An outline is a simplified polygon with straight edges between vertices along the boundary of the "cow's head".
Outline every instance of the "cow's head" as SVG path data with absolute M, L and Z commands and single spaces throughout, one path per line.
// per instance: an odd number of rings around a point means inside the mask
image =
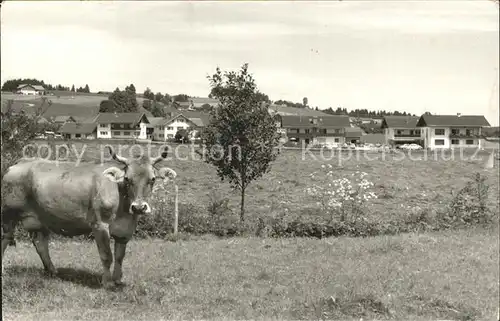
M 103 174 L 112 181 L 118 183 L 120 188 L 120 195 L 124 198 L 130 214 L 147 214 L 151 212 L 151 206 L 144 200 L 148 198 L 157 179 L 168 180 L 173 179 L 177 176 L 176 172 L 169 168 L 165 167 L 158 169 L 154 166 L 168 156 L 168 147 L 161 154 L 161 155 L 155 158 L 150 158 L 146 156 L 134 159 L 128 159 L 118 155 L 109 147 L 113 159 L 125 165 L 124 170 L 117 167 L 111 167 L 105 170 Z

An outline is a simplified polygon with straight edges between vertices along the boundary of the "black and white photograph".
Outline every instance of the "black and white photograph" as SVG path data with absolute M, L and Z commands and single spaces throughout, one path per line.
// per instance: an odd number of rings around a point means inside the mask
M 437 320 L 500 321 L 500 225 L 499 0 L 458 0 L 188 1 L 4 1 L 0 3 L 1 123 L 1 169 L 2 321 L 126 320 L 143 321 L 178 320 Z

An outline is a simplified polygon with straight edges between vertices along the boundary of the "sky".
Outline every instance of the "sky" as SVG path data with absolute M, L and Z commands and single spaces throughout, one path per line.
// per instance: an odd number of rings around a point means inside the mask
M 492 125 L 499 126 L 499 5 L 490 0 L 392 1 L 343 1 L 211 2 L 207 1 L 174 2 L 148 1 L 111 2 L 75 1 L 62 2 L 6 1 L 1 6 L 1 81 L 16 78 L 42 78 L 46 83 L 81 86 L 89 85 L 92 91 L 122 89 L 132 82 L 140 93 L 148 87 L 157 92 L 206 97 L 210 90 L 207 78 L 219 67 L 224 71 L 236 70 L 247 62 L 259 89 L 273 100 L 282 99 L 300 103 L 306 96 L 311 107 L 403 111 L 419 115 L 427 111 L 436 114 L 484 114 Z

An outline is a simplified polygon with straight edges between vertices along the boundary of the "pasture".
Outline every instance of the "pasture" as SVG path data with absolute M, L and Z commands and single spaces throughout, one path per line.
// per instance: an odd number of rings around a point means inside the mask
M 498 227 L 490 228 L 352 239 L 347 237 L 316 239 L 296 238 L 288 239 L 235 238 L 222 240 L 206 237 L 186 242 L 181 241 L 174 243 L 158 240 L 143 240 L 130 242 L 124 266 L 125 287 L 112 292 L 99 289 L 100 263 L 93 243 L 56 242 L 50 246 L 54 262 L 59 269 L 59 277 L 51 279 L 43 276 L 39 259 L 31 244 L 23 243 L 7 250 L 3 280 L 3 320 L 148 320 L 203 319 L 317 320 L 322 319 L 355 320 L 391 319 L 398 320 L 495 320 L 498 306 Z
M 360 238 L 343 237 L 318 239 L 294 238 L 238 237 L 223 239 L 205 235 L 175 242 L 158 239 L 138 239 L 130 241 L 124 264 L 125 287 L 111 292 L 99 288 L 101 268 L 95 243 L 54 240 L 51 245 L 51 256 L 60 273 L 55 279 L 42 276 L 42 265 L 32 245 L 24 242 L 7 249 L 4 265 L 6 274 L 2 276 L 4 320 L 85 320 L 232 319 L 340 319 L 344 320 L 375 319 L 414 320 L 444 319 L 463 320 L 495 320 L 498 306 L 498 226 L 465 229 Z M 322 216 L 322 208 L 305 192 L 330 164 L 335 178 L 348 177 L 357 171 L 366 172 L 379 198 L 370 201 L 362 212 L 365 219 L 372 222 L 404 221 L 409 216 L 444 211 L 458 191 L 478 172 L 486 176 L 489 187 L 488 209 L 498 215 L 499 176 L 497 159 L 493 169 L 483 169 L 488 153 L 440 154 L 414 152 L 409 156 L 369 153 L 332 155 L 325 151 L 323 160 L 318 152 L 304 154 L 296 150 L 284 150 L 265 177 L 250 184 L 246 198 L 246 216 L 249 221 L 282 215 L 304 218 Z M 162 163 L 178 172 L 179 204 L 190 206 L 193 215 L 206 212 L 213 192 L 228 200 L 230 209 L 236 218 L 240 196 L 217 177 L 215 169 L 199 160 L 186 146 L 172 146 L 175 153 Z M 68 159 L 76 160 L 75 151 L 82 161 L 100 163 L 102 146 L 90 141 L 84 148 L 83 143 L 74 143 Z M 164 194 L 152 196 L 151 204 L 156 212 L 165 213 L 174 210 L 154 201 L 172 197 L 170 184 Z M 128 147 L 122 146 L 121 156 L 133 154 Z M 160 146 L 151 145 L 152 155 L 157 156 Z M 102 148 L 104 158 L 108 152 Z
M 409 156 L 374 153 L 349 154 L 345 153 L 333 155 L 327 151 L 321 156 L 319 152 L 303 153 L 299 150 L 284 150 L 272 166 L 271 171 L 249 186 L 246 197 L 246 211 L 249 219 L 266 216 L 275 216 L 287 210 L 290 215 L 307 216 L 319 215 L 320 209 L 306 191 L 317 179 L 310 176 L 316 172 L 316 177 L 321 176 L 323 170 L 322 166 L 331 165 L 335 178 L 348 177 L 357 171 L 366 172 L 368 180 L 374 183 L 374 189 L 379 198 L 371 201 L 364 217 L 368 220 L 385 221 L 402 219 L 414 211 L 434 213 L 444 209 L 452 199 L 454 194 L 473 178 L 475 172 L 479 172 L 488 178 L 487 183 L 490 187 L 490 197 L 487 207 L 497 214 L 499 210 L 497 196 L 499 191 L 498 160 L 495 159 L 495 168 L 491 169 L 482 168 L 490 152 L 467 152 L 462 156 L 448 152 L 435 154 L 431 153 L 425 154 L 419 151 L 413 151 Z M 240 196 L 217 177 L 215 168 L 201 161 L 190 145 L 171 145 L 173 154 L 161 164 L 175 170 L 178 175 L 176 183 L 179 187 L 179 203 L 188 204 L 200 211 L 205 211 L 214 192 L 229 200 L 229 206 L 237 212 Z M 69 155 L 69 160 L 76 160 L 79 154 L 80 160 L 100 163 L 100 159 L 109 160 L 109 155 L 104 143 L 100 145 L 95 142 L 73 143 Z M 128 157 L 142 151 L 156 157 L 163 145 L 136 145 L 131 150 L 130 145 L 111 144 L 119 154 Z M 165 197 L 173 196 L 168 193 Z M 167 190 L 174 190 L 167 186 Z
M 99 106 L 102 100 L 107 100 L 109 96 L 104 94 L 88 93 L 55 92 L 57 93 L 54 96 L 50 95 L 44 96 L 54 104 L 75 105 L 81 106 L 92 107 Z M 1 97 L 2 102 L 10 99 L 21 102 L 30 103 L 40 103 L 42 96 L 32 95 L 27 95 L 15 94 L 8 92 L 2 92 Z M 137 96 L 137 101 L 141 106 L 144 98 L 138 97 Z

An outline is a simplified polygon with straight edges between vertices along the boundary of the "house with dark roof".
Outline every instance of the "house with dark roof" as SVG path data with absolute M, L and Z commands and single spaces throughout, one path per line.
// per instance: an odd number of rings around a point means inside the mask
M 281 131 L 287 138 L 290 141 L 300 143 L 304 142 L 306 145 L 311 144 L 330 144 L 334 143 L 341 144 L 345 143 L 345 128 L 350 127 L 349 116 L 331 115 L 323 114 L 325 115 L 278 115 L 279 122 L 278 124 Z
M 146 115 L 143 113 L 99 113 L 95 120 L 97 127 L 97 138 L 118 139 L 147 139 L 147 126 L 150 122 Z
M 45 89 L 44 87 L 40 85 L 22 84 L 17 87 L 17 92 L 24 95 L 42 95 L 45 93 Z
M 59 130 L 59 132 L 64 138 L 69 139 L 97 139 L 97 123 L 85 123 L 67 122 L 63 124 Z
M 361 128 L 357 127 L 346 127 L 345 130 L 345 142 L 347 143 L 351 143 L 355 144 L 360 143 L 361 138 L 364 134 L 363 130 Z
M 383 129 L 385 137 L 385 144 L 394 145 L 392 146 L 398 145 L 415 143 L 421 145 L 423 144 L 423 139 L 424 139 L 421 128 L 417 128 L 417 123 L 420 117 L 414 116 L 384 116 L 381 127 Z
M 456 115 L 422 115 L 417 122 L 416 126 L 421 129 L 424 139 L 424 147 L 431 149 L 456 148 L 481 148 L 482 140 L 482 128 L 491 126 L 484 116 L 478 115 L 464 115 L 458 114 Z

